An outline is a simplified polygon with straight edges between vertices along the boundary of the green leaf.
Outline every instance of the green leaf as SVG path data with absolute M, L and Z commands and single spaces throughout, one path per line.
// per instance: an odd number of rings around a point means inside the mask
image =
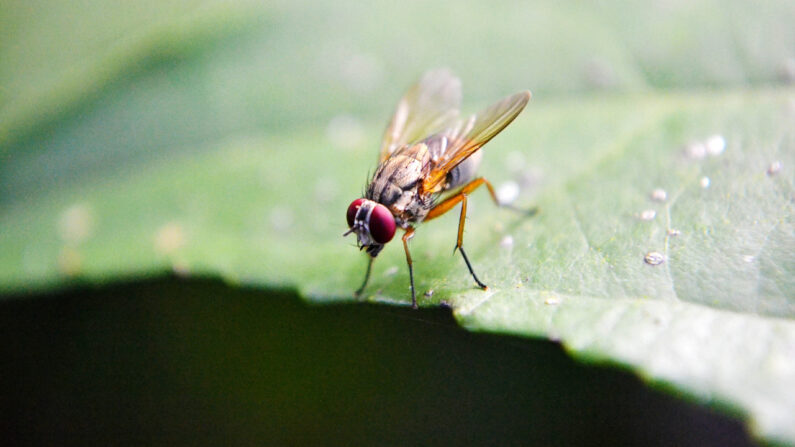
M 697 401 L 729 408 L 747 417 L 755 434 L 772 441 L 795 442 L 791 418 L 795 411 L 795 230 L 793 223 L 795 147 L 795 89 L 776 83 L 780 64 L 793 54 L 793 12 L 784 1 L 764 9 L 729 3 L 716 18 L 715 5 L 707 2 L 680 9 L 646 11 L 615 4 L 599 9 L 517 5 L 504 9 L 481 6 L 430 9 L 416 3 L 399 9 L 381 5 L 351 15 L 335 8 L 283 5 L 266 14 L 250 14 L 248 6 L 230 6 L 225 15 L 176 15 L 106 54 L 66 58 L 91 83 L 75 83 L 72 74 L 14 65 L 24 52 L 50 59 L 60 41 L 41 37 L 39 53 L 4 45 L 2 61 L 4 89 L 0 138 L 0 292 L 16 293 L 85 282 L 103 283 L 171 272 L 187 276 L 220 276 L 232 283 L 294 289 L 315 302 L 352 301 L 367 261 L 343 235 L 347 203 L 358 197 L 374 165 L 380 131 L 401 91 L 422 69 L 446 63 L 460 73 L 471 110 L 512 91 L 530 87 L 536 96 L 522 116 L 484 149 L 483 174 L 499 187 L 519 186 L 517 205 L 540 209 L 531 219 L 494 206 L 483 191 L 470 198 L 464 246 L 489 291 L 476 290 L 461 257 L 452 253 L 458 217 L 455 212 L 418 228 L 411 245 L 421 305 L 449 304 L 460 323 L 471 330 L 544 337 L 560 341 L 576 358 L 619 364 Z M 366 300 L 409 304 L 408 276 L 402 246 L 396 241 L 377 258 Z M 386 32 L 373 15 L 389 16 L 401 34 Z M 759 28 L 780 38 L 766 46 L 758 42 Z M 32 91 L 41 75 L 48 79 L 35 97 L 13 92 Z M 162 33 L 176 23 L 188 23 L 186 33 Z M 157 63 L 137 65 L 153 53 L 161 54 Z M 157 53 L 164 41 L 173 52 Z M 467 23 L 471 33 L 454 33 Z

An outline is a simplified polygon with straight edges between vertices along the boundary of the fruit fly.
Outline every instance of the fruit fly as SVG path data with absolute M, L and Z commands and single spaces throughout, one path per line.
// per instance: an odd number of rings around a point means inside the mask
M 384 247 L 393 237 L 398 227 L 404 231 L 402 240 L 409 271 L 412 306 L 417 307 L 412 260 L 408 244 L 414 233 L 416 224 L 434 219 L 461 204 L 456 245 L 477 285 L 484 290 L 488 288 L 476 275 L 463 247 L 463 237 L 467 206 L 467 196 L 479 187 L 485 185 L 495 203 L 500 206 L 493 187 L 484 177 L 474 177 L 482 157 L 480 149 L 514 120 L 525 107 L 532 95 L 527 90 L 507 97 L 469 118 L 460 119 L 458 110 L 461 99 L 461 82 L 447 70 L 434 70 L 425 74 L 401 99 L 383 137 L 377 169 L 367 186 L 364 197 L 354 200 L 347 209 L 348 230 L 344 235 L 355 233 L 358 239 L 358 246 L 368 254 L 369 261 L 362 286 L 354 293 L 359 296 L 367 285 L 374 260 Z

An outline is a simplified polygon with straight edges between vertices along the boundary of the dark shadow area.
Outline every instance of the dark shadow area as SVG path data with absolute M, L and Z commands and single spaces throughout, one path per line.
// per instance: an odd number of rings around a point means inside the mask
M 545 341 L 470 333 L 458 328 L 447 310 L 415 310 L 369 305 L 310 306 L 290 294 L 232 288 L 215 281 L 165 279 L 96 289 L 82 289 L 30 299 L 12 299 L 0 302 L 0 327 L 2 331 L 2 437 L 5 445 L 161 445 L 165 444 L 242 445 L 550 445 L 735 446 L 751 444 L 740 422 L 648 388 L 632 375 L 612 369 L 581 365 L 568 358 L 558 345 Z

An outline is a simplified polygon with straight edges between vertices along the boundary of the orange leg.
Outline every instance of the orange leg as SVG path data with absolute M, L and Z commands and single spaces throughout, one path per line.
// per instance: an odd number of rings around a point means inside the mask
M 485 183 L 493 200 L 499 207 L 500 205 L 493 187 L 485 178 L 480 177 L 469 182 L 455 195 L 448 198 L 431 209 L 423 221 L 428 221 L 444 214 L 461 201 L 464 200 L 465 196 L 472 192 Z
M 454 249 L 460 251 L 471 274 L 478 286 L 485 290 L 488 289 L 486 285 L 478 279 L 464 250 L 463 245 L 463 236 L 466 217 L 467 201 L 467 195 L 482 185 L 486 185 L 493 200 L 498 206 L 501 206 L 496 196 L 493 186 L 483 177 L 472 180 L 460 189 L 458 193 L 448 198 L 430 210 L 424 221 L 433 219 L 442 215 L 461 202 L 461 208 L 456 245 Z
M 414 227 L 408 227 L 405 232 L 402 238 L 405 253 L 410 276 L 410 284 L 412 300 L 412 306 L 415 310 L 418 308 L 416 300 L 416 296 L 415 291 L 413 273 L 413 264 L 411 256 L 409 250 L 408 246 L 408 242 L 414 235 Z
M 408 246 L 408 242 L 414 235 L 414 227 L 408 227 L 405 232 L 402 238 L 404 248 L 406 256 L 407 264 L 409 268 L 411 292 L 412 298 L 412 307 L 416 309 L 417 305 L 414 285 L 413 270 L 413 263 Z M 358 298 L 367 286 L 371 274 L 371 270 L 375 257 L 369 256 L 369 260 L 364 280 L 359 289 L 355 291 L 354 296 Z

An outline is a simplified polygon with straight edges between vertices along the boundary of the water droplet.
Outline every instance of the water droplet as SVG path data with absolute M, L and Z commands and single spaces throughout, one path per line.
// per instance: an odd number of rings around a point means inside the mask
M 681 231 L 677 229 L 668 229 L 667 234 L 669 235 L 667 236 L 675 237 L 681 235 Z
M 648 221 L 655 219 L 656 215 L 656 211 L 652 209 L 648 209 L 641 212 L 641 213 L 639 217 L 641 220 Z
M 652 251 L 646 254 L 644 260 L 647 264 L 655 266 L 661 264 L 665 261 L 665 257 L 662 253 Z
M 744 254 L 743 259 L 746 263 L 753 263 L 755 260 L 755 256 L 751 255 L 745 255 Z
M 75 245 L 80 243 L 87 239 L 92 235 L 94 227 L 94 220 L 93 213 L 89 205 L 83 204 L 73 204 L 61 213 L 58 223 L 58 230 L 61 237 L 65 242 Z
M 716 135 L 711 136 L 706 140 L 705 145 L 707 153 L 712 156 L 720 155 L 725 150 L 726 146 L 726 142 L 725 138 L 721 135 Z
M 560 298 L 557 296 L 553 296 L 555 295 L 548 297 L 547 297 L 544 302 L 547 305 L 556 305 L 560 304 Z
M 687 157 L 694 159 L 702 159 L 706 156 L 707 152 L 705 145 L 701 142 L 692 142 L 686 145 L 685 150 Z
M 652 200 L 660 202 L 665 202 L 667 199 L 667 193 L 664 189 L 660 188 L 655 188 L 652 192 L 650 196 Z
M 156 252 L 162 255 L 167 255 L 173 253 L 184 245 L 185 241 L 185 233 L 181 224 L 175 222 L 171 222 L 160 227 L 157 231 L 154 243 Z
M 505 205 L 513 203 L 517 199 L 519 195 L 519 186 L 516 182 L 512 181 L 508 181 L 499 186 L 496 192 L 497 198 L 500 204 L 504 204 Z
M 781 170 L 782 169 L 782 165 L 780 161 L 773 161 L 769 166 L 766 172 L 770 176 L 774 176 L 778 174 Z
M 505 235 L 500 242 L 500 246 L 504 248 L 510 248 L 514 245 L 514 240 L 512 236 L 508 235 Z
M 705 189 L 709 187 L 711 183 L 710 178 L 705 176 L 700 179 L 700 186 Z

